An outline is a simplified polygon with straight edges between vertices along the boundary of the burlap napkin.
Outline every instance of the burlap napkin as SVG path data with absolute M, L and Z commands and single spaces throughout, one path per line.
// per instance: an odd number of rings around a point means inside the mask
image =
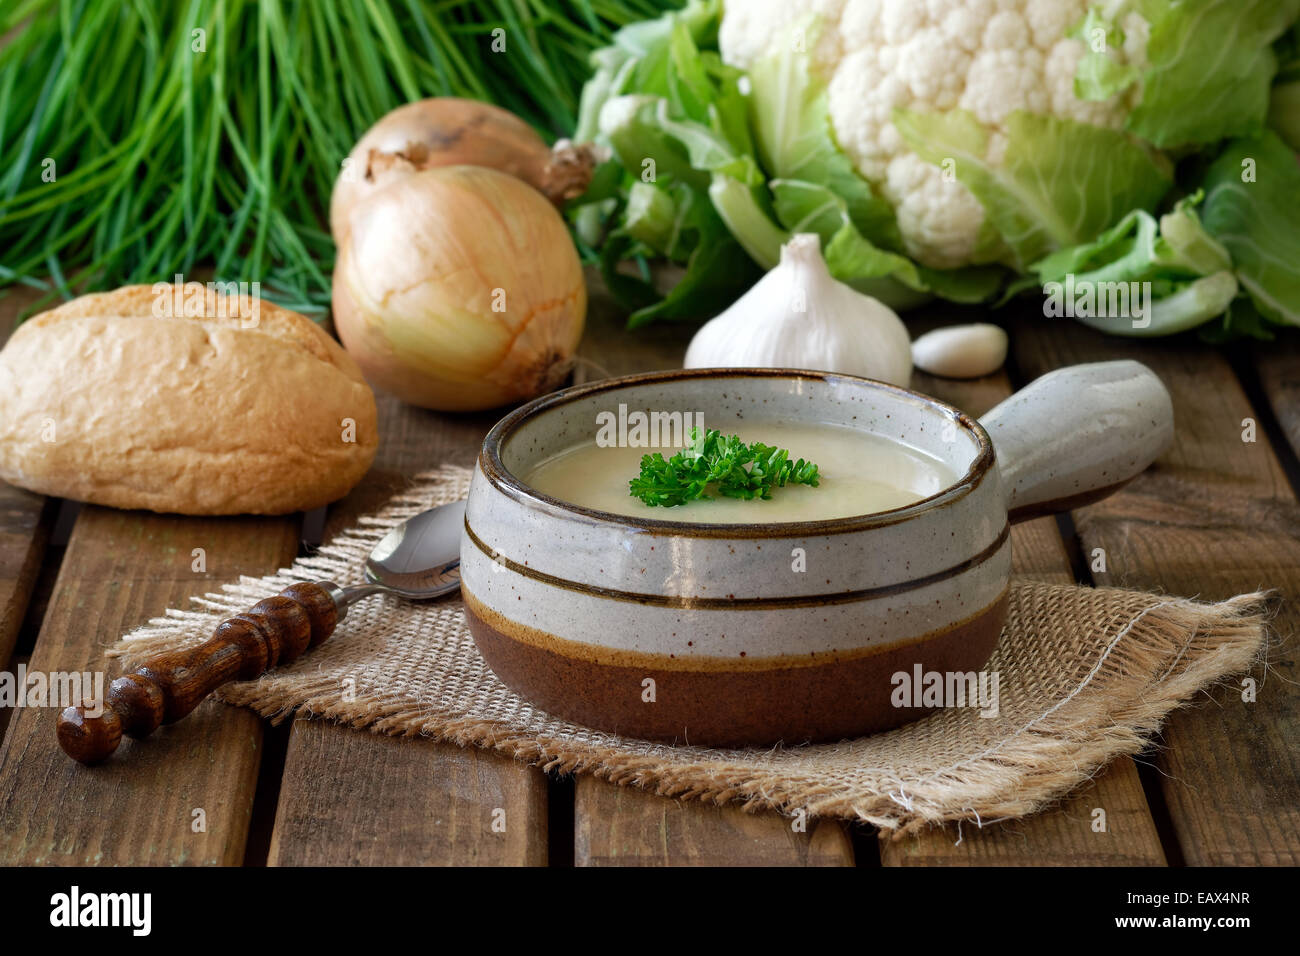
M 952 708 L 888 733 L 831 744 L 752 750 L 723 750 L 658 744 L 593 731 L 539 711 L 499 682 L 478 655 L 455 598 L 419 605 L 381 596 L 360 602 L 328 642 L 289 666 L 221 691 L 221 698 L 279 721 L 295 713 L 324 716 L 379 733 L 423 736 L 493 749 L 551 770 L 583 772 L 667 794 L 859 820 L 902 832 L 950 819 L 986 822 L 1028 814 L 1057 799 L 1116 756 L 1140 751 L 1168 713 L 1209 684 L 1250 667 L 1266 642 L 1262 593 L 1211 604 L 1130 591 L 1020 583 L 1012 586 L 1009 619 L 988 669 L 1000 672 L 1000 714 L 982 718 L 975 708 Z M 411 489 L 308 558 L 265 578 L 245 578 L 131 633 L 110 652 L 130 666 L 155 652 L 204 641 L 218 622 L 296 580 L 327 579 L 343 584 L 360 582 L 362 560 L 390 527 L 420 510 L 466 495 L 469 472 L 447 468 L 416 477 Z

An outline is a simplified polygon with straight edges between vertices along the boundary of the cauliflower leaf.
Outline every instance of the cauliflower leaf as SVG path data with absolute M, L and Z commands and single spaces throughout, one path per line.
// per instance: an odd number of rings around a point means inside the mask
M 1300 326 L 1300 234 L 1294 225 L 1300 205 L 1300 170 L 1295 155 L 1275 133 L 1267 131 L 1258 136 L 1231 140 L 1206 172 L 1204 181 L 1205 199 L 1202 219 L 1206 228 L 1231 254 L 1237 277 L 1260 313 L 1273 322 Z
M 1133 7 L 1151 27 L 1145 55 L 1150 65 L 1142 73 L 1142 98 L 1130 114 L 1125 128 L 1161 148 L 1210 144 L 1224 138 L 1256 133 L 1264 126 L 1269 106 L 1270 88 L 1279 63 L 1271 46 L 1300 15 L 1300 0 L 1135 0 Z
M 1007 117 L 1005 149 L 1001 162 L 990 162 L 990 133 L 969 112 L 960 110 L 934 114 L 900 109 L 893 122 L 910 147 L 925 160 L 948 170 L 979 200 L 1010 251 L 1010 263 L 1020 272 L 1053 250 L 1089 241 L 1134 208 L 1153 208 L 1173 184 L 1170 168 L 1122 132 L 1018 110 Z

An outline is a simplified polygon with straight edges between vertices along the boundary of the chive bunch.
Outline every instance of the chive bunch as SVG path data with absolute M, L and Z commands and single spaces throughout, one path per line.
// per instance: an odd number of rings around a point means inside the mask
M 459 96 L 494 101 L 554 136 L 572 132 L 589 52 L 608 43 L 614 28 L 657 15 L 673 0 L 166 0 L 12 0 L 0 9 L 0 285 L 22 282 L 62 296 L 203 270 L 221 281 L 261 281 L 263 294 L 291 308 L 317 313 L 328 305 L 334 249 L 327 227 L 328 199 L 341 162 L 365 128 L 400 104 L 428 96 Z

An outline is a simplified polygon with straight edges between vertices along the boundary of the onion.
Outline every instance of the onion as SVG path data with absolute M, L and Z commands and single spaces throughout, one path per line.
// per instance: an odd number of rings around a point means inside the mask
M 559 386 L 569 374 L 585 320 L 586 292 L 582 267 L 561 215 L 538 191 L 510 175 L 480 166 L 450 166 L 403 175 L 377 190 L 352 209 L 333 278 L 333 315 L 340 339 L 371 381 L 412 404 L 440 410 L 479 410 L 523 400 Z
M 596 161 L 592 147 L 574 145 L 563 139 L 551 150 L 533 128 L 508 111 L 489 104 L 458 98 L 431 98 L 404 105 L 387 114 L 364 134 L 347 158 L 333 191 L 330 210 L 331 230 L 337 243 L 341 244 L 349 212 L 356 203 L 388 183 L 423 170 L 452 165 L 476 165 L 500 170 L 533 186 L 558 206 L 586 191 Z

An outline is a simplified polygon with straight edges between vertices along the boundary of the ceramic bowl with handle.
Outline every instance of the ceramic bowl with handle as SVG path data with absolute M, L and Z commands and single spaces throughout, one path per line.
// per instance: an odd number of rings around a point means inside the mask
M 1102 498 L 1146 468 L 1172 441 L 1173 415 L 1169 395 L 1155 374 L 1135 361 L 1116 361 L 1063 368 L 1038 379 L 978 420 L 921 393 L 847 375 L 793 370 L 749 369 L 678 370 L 611 379 L 546 395 L 505 416 L 486 437 L 471 484 L 462 537 L 461 576 L 467 618 L 484 659 L 504 683 L 548 712 L 597 729 L 655 739 L 719 746 L 790 744 L 858 736 L 923 716 L 933 705 L 897 693 L 903 675 L 974 675 L 988 662 L 1006 617 L 1011 560 L 1009 523 Z M 706 524 L 619 515 L 588 509 L 539 493 L 520 478 L 550 455 L 592 438 L 598 414 L 623 405 L 631 409 L 700 409 L 710 423 L 744 417 L 847 426 L 898 441 L 944 462 L 960 478 L 938 492 L 903 508 L 827 520 L 761 524 Z

